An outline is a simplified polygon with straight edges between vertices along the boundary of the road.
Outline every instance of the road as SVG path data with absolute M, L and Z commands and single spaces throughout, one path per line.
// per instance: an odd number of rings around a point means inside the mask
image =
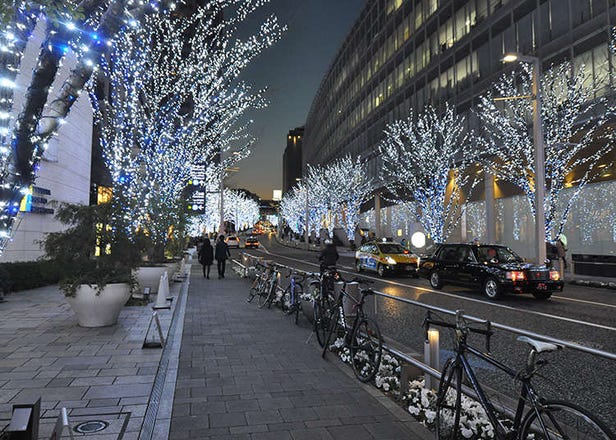
M 529 295 L 510 295 L 498 301 L 487 300 L 477 291 L 447 285 L 441 291 L 432 289 L 427 280 L 399 277 L 378 278 L 375 274 L 363 272 L 361 276 L 374 281 L 373 289 L 389 294 L 452 310 L 462 309 L 469 315 L 616 354 L 616 291 L 566 284 L 564 292 L 553 295 L 549 301 L 539 301 Z M 598 414 L 616 433 L 616 418 L 613 413 L 616 406 L 616 370 L 614 361 L 570 349 L 543 355 L 549 362 L 538 375 L 535 383 L 545 397 L 576 402 Z M 423 353 L 424 332 L 421 326 L 426 312 L 422 309 L 381 297 L 376 305 L 370 305 L 369 310 L 375 310 L 383 334 L 417 353 Z M 281 246 L 271 236 L 260 236 L 262 247 L 248 252 L 301 270 L 318 271 L 317 253 Z M 528 346 L 515 340 L 516 335 L 498 329 L 492 339 L 492 353 L 507 364 L 517 369 L 523 367 Z M 504 403 L 506 399 L 498 396 L 516 396 L 516 384 L 507 376 L 488 365 L 477 362 L 475 366 L 480 379 L 500 391 L 492 396 Z M 354 259 L 350 252 L 343 252 L 338 266 L 345 277 L 357 276 L 354 270 Z M 451 355 L 452 339 L 445 329 L 441 329 L 441 363 Z M 483 339 L 470 339 L 480 348 L 484 347 Z

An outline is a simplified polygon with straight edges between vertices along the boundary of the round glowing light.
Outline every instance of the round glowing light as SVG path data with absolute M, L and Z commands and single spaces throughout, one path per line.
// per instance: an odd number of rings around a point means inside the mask
M 416 232 L 411 235 L 411 241 L 412 245 L 416 248 L 422 248 L 425 246 L 426 242 L 426 237 L 424 233 L 419 231 Z

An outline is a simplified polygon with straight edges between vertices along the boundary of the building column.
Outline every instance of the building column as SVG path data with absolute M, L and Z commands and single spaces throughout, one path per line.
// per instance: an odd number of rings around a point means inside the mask
M 486 217 L 486 231 L 487 235 L 486 240 L 489 243 L 496 243 L 496 221 L 495 190 L 494 186 L 495 184 L 495 179 L 493 174 L 486 172 L 484 181 L 485 185 L 485 195 Z
M 392 209 L 391 205 L 386 207 L 386 213 L 385 211 L 386 219 L 386 227 L 383 235 L 386 236 L 393 236 L 395 235 L 392 227 Z
M 376 193 L 374 197 L 375 222 L 375 231 L 376 237 L 378 240 L 381 236 L 381 203 L 380 194 Z

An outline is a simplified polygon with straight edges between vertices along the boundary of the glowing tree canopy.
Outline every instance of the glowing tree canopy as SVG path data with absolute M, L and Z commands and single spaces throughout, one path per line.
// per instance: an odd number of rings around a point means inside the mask
M 2 252 L 12 232 L 13 223 L 23 191 L 34 182 L 36 168 L 49 140 L 67 115 L 103 55 L 119 31 L 127 24 L 137 23 L 145 14 L 166 7 L 164 2 L 151 2 L 132 0 L 94 0 L 70 1 L 44 0 L 39 2 L 29 1 L 15 1 L 3 2 L 0 11 L 0 18 L 5 25 L 0 37 L 3 55 L 0 59 L 0 88 L 4 99 L 0 104 L 0 189 L 0 252 Z M 44 39 L 18 116 L 13 119 L 13 91 L 15 78 L 21 67 L 21 59 L 27 42 L 39 18 L 44 18 L 44 14 L 48 14 Z M 77 62 L 60 89 L 51 96 L 51 87 L 68 52 L 74 52 Z
M 566 62 L 552 68 L 543 74 L 540 81 L 541 121 L 543 125 L 545 157 L 545 209 L 546 219 L 545 230 L 547 239 L 558 236 L 562 232 L 572 205 L 587 183 L 593 180 L 600 171 L 599 164 L 614 147 L 613 139 L 605 125 L 607 119 L 613 117 L 616 109 L 605 97 L 593 98 L 594 91 L 585 85 L 588 74 L 583 65 L 574 70 L 570 62 Z M 485 161 L 496 177 L 520 187 L 525 193 L 531 212 L 535 215 L 535 190 L 534 147 L 532 131 L 532 101 L 528 99 L 509 99 L 495 102 L 494 97 L 508 97 L 532 94 L 532 66 L 526 64 L 521 72 L 503 76 L 495 86 L 495 91 L 482 96 L 479 112 L 488 141 L 495 151 L 494 157 Z M 563 189 L 577 184 L 576 190 L 565 195 Z
M 306 189 L 303 182 L 299 182 L 285 194 L 280 203 L 280 213 L 282 217 L 291 230 L 296 234 L 301 234 L 305 229 L 306 197 Z
M 463 171 L 475 153 L 469 141 L 469 136 L 464 133 L 464 119 L 456 115 L 452 107 L 447 106 L 443 114 L 439 115 L 434 108 L 428 106 L 423 113 L 414 118 L 412 113 L 406 120 L 399 120 L 387 125 L 385 132 L 385 138 L 380 145 L 383 164 L 381 177 L 397 203 L 412 201 L 416 211 L 416 216 L 426 232 L 435 243 L 441 243 L 445 241 L 459 221 L 461 208 L 462 188 L 470 192 L 478 181 Z
M 372 190 L 372 179 L 367 178 L 367 171 L 364 166 L 360 161 L 359 157 L 354 160 L 349 155 L 337 160 L 325 167 L 323 181 L 326 185 L 330 193 L 330 200 L 333 199 L 337 202 L 338 219 L 344 226 L 345 232 L 349 240 L 354 240 L 356 229 L 359 223 L 359 211 L 361 204 L 367 200 Z
M 110 85 L 110 94 L 92 93 L 101 127 L 104 155 L 113 178 L 114 186 L 127 211 L 133 210 L 132 216 L 148 233 L 157 248 L 163 248 L 168 230 L 173 226 L 183 205 L 180 200 L 183 189 L 189 177 L 191 163 L 208 163 L 206 190 L 210 192 L 213 186 L 220 188 L 220 179 L 224 178 L 225 170 L 247 155 L 252 140 L 247 131 L 248 125 L 238 125 L 238 119 L 249 109 L 259 108 L 265 105 L 261 90 L 252 94 L 248 85 L 237 81 L 237 77 L 253 58 L 280 38 L 282 30 L 274 16 L 266 20 L 257 34 L 245 41 L 233 38 L 237 23 L 245 19 L 262 1 L 228 0 L 210 3 L 189 17 L 181 19 L 165 12 L 146 17 L 140 26 L 129 27 L 119 37 L 109 62 L 102 64 Z M 222 8 L 238 4 L 237 15 L 222 19 Z M 208 196 L 206 211 L 213 213 L 212 204 Z M 235 154 L 223 154 L 232 147 Z
M 294 186 L 283 198 L 281 202 L 281 215 L 294 233 L 299 233 L 306 228 L 305 220 L 307 206 L 309 214 L 309 226 L 312 231 L 318 232 L 321 227 L 326 228 L 331 238 L 334 227 L 338 224 L 344 224 L 345 231 L 349 240 L 354 239 L 355 230 L 359 222 L 359 209 L 370 193 L 372 182 L 366 176 L 366 170 L 358 158 L 354 160 L 348 155 L 325 166 L 308 166 L 307 178 Z

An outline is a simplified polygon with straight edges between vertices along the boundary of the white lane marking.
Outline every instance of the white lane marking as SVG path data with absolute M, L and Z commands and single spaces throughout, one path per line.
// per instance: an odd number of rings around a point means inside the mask
M 494 307 L 545 317 L 587 326 L 612 331 L 616 331 L 616 327 L 612 327 L 566 317 L 525 309 L 521 309 L 506 305 L 491 302 L 474 298 L 452 294 L 445 292 L 439 291 L 389 280 L 386 280 L 365 275 L 360 275 L 361 276 L 373 280 L 385 283 L 424 291 L 467 301 L 474 302 Z M 319 266 L 316 264 L 294 258 L 272 253 L 269 254 L 271 255 L 314 266 Z M 345 273 L 352 273 L 356 275 L 355 273 L 346 271 Z
M 577 302 L 582 303 L 588 304 L 605 307 L 616 308 L 616 304 L 612 304 L 602 303 L 592 301 L 576 299 L 577 298 L 571 298 L 553 295 L 552 297 L 567 301 Z

